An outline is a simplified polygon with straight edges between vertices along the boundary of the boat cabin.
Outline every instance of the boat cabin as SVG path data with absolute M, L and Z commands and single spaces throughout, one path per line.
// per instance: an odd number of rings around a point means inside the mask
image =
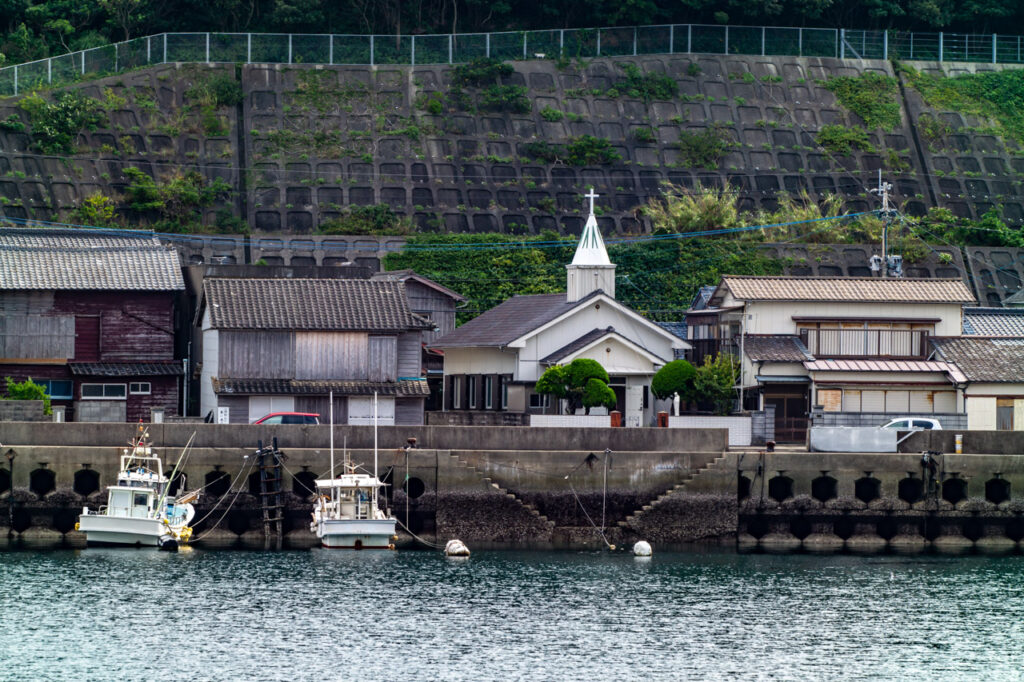
M 374 519 L 377 506 L 378 489 L 384 485 L 372 476 L 357 474 L 345 474 L 338 478 L 317 480 L 318 502 L 322 512 L 330 518 L 359 519 Z

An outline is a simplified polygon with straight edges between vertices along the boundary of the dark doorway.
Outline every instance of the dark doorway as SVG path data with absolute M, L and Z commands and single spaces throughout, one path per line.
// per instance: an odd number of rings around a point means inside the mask
M 805 387 L 796 388 L 775 386 L 766 388 L 764 404 L 775 408 L 775 442 L 796 443 L 805 443 L 808 423 L 807 410 L 808 397 Z

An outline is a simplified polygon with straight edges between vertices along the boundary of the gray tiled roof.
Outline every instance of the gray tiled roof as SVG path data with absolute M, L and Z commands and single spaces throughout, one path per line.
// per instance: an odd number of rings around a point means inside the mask
M 722 278 L 718 291 L 728 288 L 735 298 L 742 301 L 809 301 L 887 303 L 977 303 L 973 294 L 961 279 L 863 278 L 847 277 L 744 276 L 727 275 Z
M 572 310 L 588 299 L 604 292 L 598 290 L 578 301 L 568 304 L 565 293 L 518 296 L 513 296 L 497 306 L 464 324 L 435 342 L 430 345 L 438 348 L 491 346 L 496 347 L 503 346 L 518 338 Z
M 432 323 L 410 311 L 403 283 L 396 281 L 377 281 L 346 279 L 253 279 L 209 278 L 204 281 L 205 302 L 215 329 L 265 329 L 398 332 L 409 330 L 432 328 Z
M 91 376 L 126 377 L 169 375 L 180 375 L 184 374 L 182 362 L 173 362 L 125 363 L 68 363 L 72 375 Z
M 557 363 L 567 356 L 585 347 L 589 344 L 609 334 L 613 334 L 617 335 L 613 327 L 610 326 L 605 329 L 595 329 L 579 337 L 575 340 L 553 352 L 540 360 L 543 364 Z
M 1017 336 L 1024 337 L 1024 309 L 1016 308 L 965 308 L 963 319 L 963 333 L 970 335 L 993 336 Z
M 177 252 L 164 246 L 152 235 L 107 234 L 103 232 L 82 229 L 16 228 L 0 228 L 0 289 L 39 290 L 101 290 L 168 291 L 185 289 Z
M 746 335 L 743 341 L 744 345 L 744 353 L 753 361 L 776 362 L 803 362 L 815 359 L 796 335 Z
M 670 333 L 679 338 L 686 340 L 687 338 L 687 323 L 684 321 L 676 321 L 674 322 L 656 322 L 656 324 Z
M 309 380 L 271 379 L 219 379 L 215 377 L 212 380 L 214 391 L 219 394 L 240 395 L 262 394 L 283 395 L 327 395 L 332 392 L 340 396 L 367 396 L 376 393 L 382 396 L 409 397 L 428 397 L 430 392 L 426 381 L 412 379 L 392 382 Z
M 956 364 L 969 381 L 1003 383 L 1024 382 L 1024 337 L 1012 338 L 995 338 L 976 336 L 965 336 L 949 338 L 933 338 L 931 341 L 941 359 Z

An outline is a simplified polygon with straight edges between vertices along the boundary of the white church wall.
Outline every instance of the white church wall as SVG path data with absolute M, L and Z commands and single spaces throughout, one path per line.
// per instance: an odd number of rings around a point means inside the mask
M 503 351 L 491 348 L 449 348 L 445 350 L 444 371 L 446 375 L 473 374 L 507 374 L 514 373 L 516 369 L 516 353 L 512 351 Z

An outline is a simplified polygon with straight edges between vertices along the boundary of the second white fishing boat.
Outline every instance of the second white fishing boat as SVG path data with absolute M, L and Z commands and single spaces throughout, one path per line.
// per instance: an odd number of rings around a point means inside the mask
M 356 467 L 349 461 L 346 447 L 342 476 L 334 477 L 333 399 L 331 395 L 330 478 L 315 481 L 317 495 L 310 530 L 315 533 L 325 548 L 349 549 L 394 549 L 396 521 L 379 503 L 379 491 L 385 484 L 381 483 L 377 476 L 377 397 L 375 393 L 374 400 L 374 462 L 373 475 L 356 473 Z

